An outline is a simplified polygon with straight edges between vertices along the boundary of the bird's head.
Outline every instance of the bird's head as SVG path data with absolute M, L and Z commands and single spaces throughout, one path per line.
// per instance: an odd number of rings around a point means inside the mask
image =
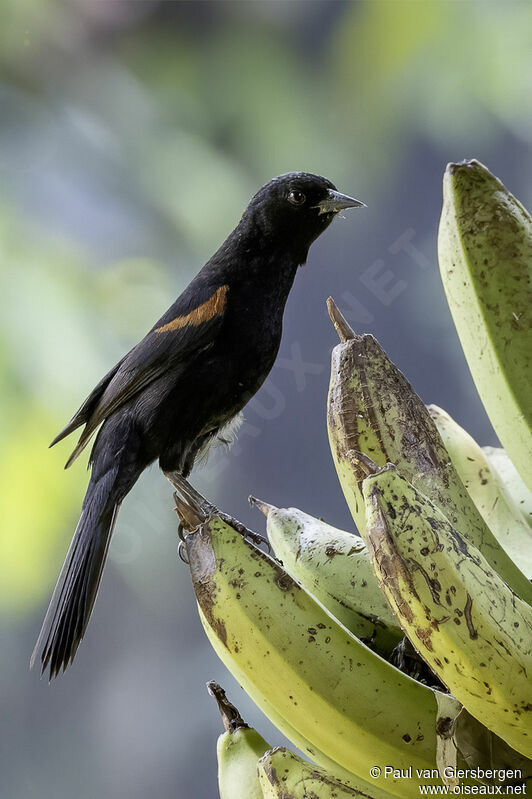
M 293 172 L 276 177 L 262 187 L 252 199 L 248 208 L 248 212 L 267 238 L 293 249 L 299 254 L 302 262 L 306 259 L 308 249 L 314 240 L 324 231 L 339 212 L 348 208 L 364 207 L 364 203 L 338 191 L 332 182 L 320 176 L 302 172 Z

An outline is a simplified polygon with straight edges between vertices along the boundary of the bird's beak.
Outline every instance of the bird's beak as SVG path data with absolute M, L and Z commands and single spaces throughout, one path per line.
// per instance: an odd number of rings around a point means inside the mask
M 366 207 L 365 203 L 334 190 L 330 189 L 326 197 L 313 208 L 318 208 L 319 215 L 327 213 L 335 213 L 347 208 Z

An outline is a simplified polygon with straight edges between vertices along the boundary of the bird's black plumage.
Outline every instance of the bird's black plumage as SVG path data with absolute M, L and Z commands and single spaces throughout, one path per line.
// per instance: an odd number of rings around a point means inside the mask
M 162 471 L 176 471 L 187 477 L 198 454 L 218 432 L 237 415 L 262 384 L 273 365 L 281 340 L 283 310 L 298 267 L 305 262 L 310 244 L 324 231 L 339 210 L 363 204 L 337 192 L 331 181 L 306 173 L 291 173 L 271 180 L 254 196 L 234 231 L 143 339 L 105 375 L 52 445 L 83 425 L 82 435 L 66 466 L 70 465 L 98 429 L 90 458 L 91 475 L 78 524 L 31 660 L 38 656 L 52 678 L 72 660 L 85 631 L 97 593 L 116 516 L 121 503 L 144 469 L 157 458 Z

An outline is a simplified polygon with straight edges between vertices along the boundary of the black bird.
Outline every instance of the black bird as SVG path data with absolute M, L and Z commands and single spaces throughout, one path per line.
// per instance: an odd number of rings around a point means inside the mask
M 84 425 L 81 437 L 66 465 L 70 466 L 99 428 L 90 457 L 91 474 L 80 518 L 56 586 L 30 664 L 40 654 L 43 674 L 48 667 L 51 680 L 72 661 L 87 625 L 95 601 L 119 507 L 145 468 L 157 459 L 163 472 L 176 472 L 188 476 L 199 453 L 235 418 L 265 380 L 275 361 L 281 340 L 283 310 L 298 267 L 305 263 L 310 245 L 328 226 L 340 210 L 365 204 L 338 192 L 329 180 L 312 174 L 295 172 L 272 179 L 252 198 L 237 227 L 145 337 L 106 374 L 50 446 Z

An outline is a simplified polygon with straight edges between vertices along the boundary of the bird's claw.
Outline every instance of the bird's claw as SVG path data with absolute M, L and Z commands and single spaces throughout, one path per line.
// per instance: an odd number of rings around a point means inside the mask
M 178 555 L 181 561 L 187 565 L 191 562 L 189 561 L 184 538 L 182 538 L 179 543 L 178 548 Z

